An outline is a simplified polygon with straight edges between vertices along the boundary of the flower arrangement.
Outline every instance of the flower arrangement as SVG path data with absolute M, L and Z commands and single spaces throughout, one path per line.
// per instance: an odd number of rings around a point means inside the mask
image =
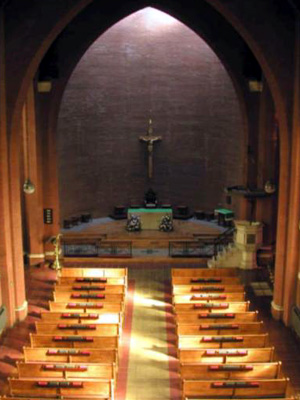
M 132 214 L 128 220 L 127 222 L 126 229 L 127 231 L 131 232 L 140 231 L 141 229 L 141 224 L 140 217 L 136 215 Z
M 172 218 L 168 215 L 166 215 L 162 217 L 161 222 L 159 226 L 159 230 L 164 232 L 168 232 L 173 231 L 173 223 Z

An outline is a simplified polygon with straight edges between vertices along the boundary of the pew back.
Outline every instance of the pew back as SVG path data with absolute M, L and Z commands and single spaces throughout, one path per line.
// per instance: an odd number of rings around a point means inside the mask
M 214 268 L 210 269 L 204 268 L 173 268 L 172 271 L 172 278 L 175 277 L 194 277 L 192 278 L 199 277 L 209 278 L 218 277 L 238 277 L 239 275 L 239 269 L 237 268 Z
M 82 313 L 89 312 L 102 314 L 105 313 L 116 312 L 120 313 L 123 309 L 123 305 L 124 304 L 120 303 L 100 302 L 73 300 L 75 301 L 63 302 L 59 302 L 49 301 L 49 307 L 51 312 L 71 312 L 69 311 L 84 312 Z
M 73 301 L 84 301 L 99 302 L 122 303 L 124 300 L 124 294 L 120 293 L 101 293 L 82 292 L 78 293 L 73 291 L 74 292 L 53 292 L 53 295 L 54 301 L 58 302 Z
M 52 378 L 71 379 L 75 378 L 82 379 L 86 378 L 99 379 L 115 379 L 116 375 L 116 368 L 113 363 L 107 364 L 100 363 L 94 364 L 86 364 L 82 363 L 78 364 L 68 363 L 54 363 L 56 364 L 18 362 L 17 367 L 18 373 L 20 378 L 33 378 L 37 379 L 44 378 Z
M 25 397 L 30 396 L 53 397 L 57 396 L 71 398 L 83 398 L 111 399 L 113 396 L 113 380 L 87 380 L 83 381 L 75 379 L 65 381 L 57 379 L 55 382 L 45 378 L 41 381 L 36 379 L 25 379 L 11 378 L 8 380 L 10 393 L 13 396 L 20 396 Z
M 96 337 L 97 336 L 61 335 L 52 335 L 34 334 L 30 334 L 30 342 L 32 347 L 54 347 L 75 348 L 79 348 L 84 349 L 88 348 L 109 349 L 117 349 L 119 340 L 118 336 Z
M 251 335 L 222 335 L 211 336 L 207 335 L 203 336 L 178 336 L 178 348 L 208 348 L 212 349 L 225 348 L 255 348 L 266 347 L 268 340 L 268 334 L 256 334 Z
M 67 313 L 51 312 L 42 312 L 41 315 L 41 322 L 46 323 L 60 323 L 64 322 L 69 323 L 81 323 L 86 324 L 84 323 L 101 324 L 119 324 L 122 322 L 121 313 L 105 313 L 101 314 L 95 313 L 85 313 L 71 312 Z
M 230 284 L 226 285 L 214 284 L 193 284 L 195 285 L 189 284 L 177 284 L 173 285 L 173 294 L 176 295 L 180 294 L 197 293 L 237 293 L 244 292 L 244 285 L 236 285 Z
M 255 379 L 275 379 L 280 377 L 281 369 L 281 362 L 271 362 L 269 363 L 238 364 L 218 364 L 184 363 L 180 363 L 180 371 L 182 379 L 191 380 L 203 379 L 214 380 L 218 380 Z
M 184 396 L 191 397 L 207 398 L 234 397 L 238 398 L 249 397 L 284 397 L 287 391 L 289 380 L 282 378 L 280 379 L 274 379 L 256 380 L 255 382 L 249 381 L 218 381 L 214 382 L 205 380 L 183 380 L 183 390 Z
M 36 362 L 59 363 L 103 363 L 110 364 L 112 363 L 117 364 L 117 349 L 100 349 L 86 348 L 82 349 L 60 348 L 53 348 L 41 347 L 37 348 L 29 347 L 24 347 L 23 350 L 24 352 L 25 362 Z
M 258 311 L 252 312 L 248 312 L 226 313 L 217 312 L 219 313 L 211 312 L 190 312 L 178 311 L 175 317 L 178 324 L 186 324 L 209 323 L 207 324 L 216 323 L 230 323 L 228 322 L 237 323 L 247 323 L 256 322 L 258 319 Z
M 233 323 L 235 324 L 227 323 L 221 323 L 189 324 L 177 324 L 177 334 L 181 336 L 188 335 L 201 335 L 206 333 L 210 335 L 234 334 L 246 334 L 263 333 L 263 322 L 251 322 L 249 323 Z
M 120 333 L 119 324 L 90 324 L 92 323 L 85 324 L 63 323 L 56 324 L 52 324 L 40 322 L 36 322 L 35 325 L 37 334 L 70 335 L 78 335 L 105 336 L 119 336 Z
M 223 313 L 226 312 L 234 312 L 232 313 L 240 312 L 244 312 L 249 311 L 249 302 L 220 302 L 209 302 L 187 303 L 177 303 L 174 305 L 175 313 L 185 311 L 196 312 L 213 311 L 214 313 L 219 312 Z

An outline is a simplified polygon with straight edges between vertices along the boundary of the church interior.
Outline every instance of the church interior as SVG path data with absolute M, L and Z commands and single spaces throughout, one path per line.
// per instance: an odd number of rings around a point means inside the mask
M 175 0 L 146 1 L 142 0 L 46 0 L 40 1 L 0 0 L 0 260 L 0 398 L 8 400 L 57 399 L 111 400 L 300 399 L 300 0 Z

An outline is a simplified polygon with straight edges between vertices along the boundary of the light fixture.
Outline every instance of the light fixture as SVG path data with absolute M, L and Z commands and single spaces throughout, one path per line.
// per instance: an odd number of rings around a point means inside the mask
M 269 194 L 273 194 L 276 190 L 276 185 L 270 180 L 269 180 L 265 183 L 264 188 L 265 192 Z
M 24 106 L 23 113 L 23 123 L 24 138 L 23 136 L 24 144 L 24 151 L 25 181 L 23 185 L 23 189 L 24 193 L 29 194 L 33 194 L 35 191 L 35 186 L 33 182 L 31 181 L 30 176 L 30 162 L 29 141 L 27 123 L 26 109 Z
M 25 180 L 23 187 L 23 191 L 27 194 L 31 194 L 35 192 L 35 186 L 31 181 L 29 178 Z

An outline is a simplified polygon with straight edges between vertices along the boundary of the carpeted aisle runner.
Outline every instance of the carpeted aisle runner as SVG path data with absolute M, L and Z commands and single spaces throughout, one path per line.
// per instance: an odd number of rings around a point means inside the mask
M 173 343 L 168 342 L 172 340 L 174 343 L 174 323 L 171 319 L 170 292 L 170 285 L 166 285 L 165 281 L 170 279 L 170 270 L 165 268 L 152 269 L 131 270 L 129 276 L 135 280 L 135 289 L 133 299 L 133 305 L 130 346 L 128 365 L 126 390 L 117 391 L 117 400 L 175 400 L 179 399 L 178 382 L 177 363 L 174 352 L 175 348 Z

